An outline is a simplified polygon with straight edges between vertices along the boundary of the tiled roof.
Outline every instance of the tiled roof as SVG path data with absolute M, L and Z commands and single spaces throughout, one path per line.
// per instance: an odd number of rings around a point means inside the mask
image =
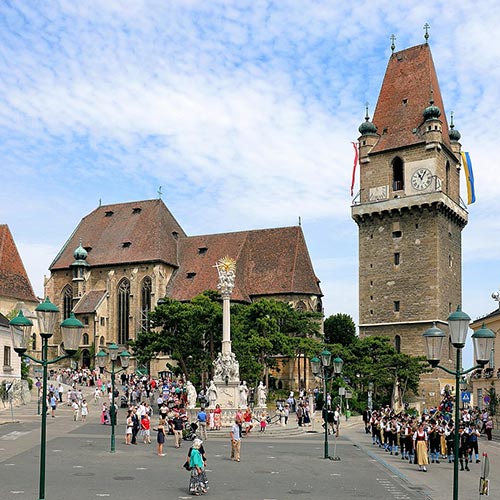
M 0 313 L 0 325 L 1 327 L 5 327 L 9 328 L 9 320 L 4 315 Z
M 90 314 L 94 312 L 106 294 L 106 290 L 93 290 L 86 293 L 78 302 L 74 309 L 74 314 Z
M 301 228 L 297 226 L 290 227 L 188 237 L 179 240 L 179 257 L 180 265 L 169 285 L 167 294 L 177 300 L 188 300 L 208 289 L 216 290 L 218 279 L 217 271 L 214 265 L 220 257 L 229 256 L 236 260 L 236 275 L 235 286 L 231 298 L 236 301 L 249 301 L 252 297 L 269 295 L 298 293 L 303 294 L 322 295 L 318 280 L 315 275 Z
M 472 322 L 471 321 L 471 326 L 483 325 L 482 324 L 482 323 L 498 316 L 500 316 L 500 308 L 498 308 L 486 315 L 478 318 Z
M 3 224 L 0 227 L 0 296 L 35 302 L 38 301 L 36 297 L 11 233 L 7 225 Z
M 429 45 L 423 44 L 394 53 L 390 57 L 372 121 L 376 126 L 380 139 L 371 151 L 372 154 L 378 152 L 405 146 L 410 146 L 424 141 L 418 130 L 423 123 L 423 111 L 429 104 L 432 88 L 434 103 L 441 110 L 442 132 L 443 142 L 450 147 L 447 121 L 439 85 Z
M 150 200 L 100 206 L 84 218 L 66 243 L 50 267 L 51 271 L 68 268 L 74 260 L 73 254 L 81 239 L 83 247 L 88 251 L 87 263 L 92 266 L 96 266 L 143 262 L 159 261 L 167 263 L 173 266 L 177 266 L 177 246 L 176 238 L 185 236 L 185 233 L 161 199 Z

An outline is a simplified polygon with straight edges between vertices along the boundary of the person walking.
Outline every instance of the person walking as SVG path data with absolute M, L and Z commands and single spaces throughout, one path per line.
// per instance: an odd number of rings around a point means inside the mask
M 415 444 L 414 448 L 417 455 L 416 460 L 419 467 L 419 471 L 427 472 L 426 466 L 429 463 L 428 458 L 428 437 L 427 433 L 424 429 L 424 424 L 421 422 L 418 427 L 414 434 L 413 439 Z
M 491 416 L 488 416 L 488 419 L 485 424 L 485 432 L 487 436 L 487 440 L 490 441 L 492 440 L 492 433 L 493 425 L 493 421 Z
M 55 418 L 55 413 L 57 406 L 57 399 L 54 393 L 50 393 L 49 398 L 49 403 L 51 410 L 51 414 L 52 418 Z
M 231 440 L 231 460 L 235 461 L 240 462 L 241 438 L 240 422 L 236 418 L 230 432 Z
M 208 481 L 206 475 L 203 458 L 200 452 L 200 448 L 202 444 L 202 440 L 194 439 L 189 459 L 189 464 L 191 468 L 191 473 L 189 485 L 189 493 L 196 496 L 207 493 L 208 489 L 207 488 Z
M 86 422 L 86 419 L 88 415 L 88 404 L 85 399 L 82 401 L 81 408 L 81 418 L 82 422 Z
M 180 412 L 175 412 L 174 417 L 172 421 L 172 427 L 174 435 L 175 442 L 175 446 L 176 448 L 180 448 L 181 447 L 182 439 L 182 431 L 184 427 L 184 421 L 181 417 L 179 413 Z
M 131 442 L 133 425 L 132 415 L 132 411 L 128 410 L 126 421 L 126 425 L 125 444 L 130 446 Z

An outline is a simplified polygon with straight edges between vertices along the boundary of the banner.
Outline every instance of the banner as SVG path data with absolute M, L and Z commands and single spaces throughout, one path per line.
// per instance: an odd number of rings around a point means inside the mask
M 358 163 L 359 153 L 358 149 L 358 145 L 356 142 L 352 142 L 352 143 L 354 150 L 354 160 L 352 176 L 351 189 L 351 197 L 353 196 L 353 192 L 354 188 L 355 180 L 356 167 Z
M 470 157 L 468 152 L 462 152 L 461 154 L 466 180 L 468 200 L 467 202 L 468 206 L 476 201 L 474 183 L 474 179 L 471 161 Z

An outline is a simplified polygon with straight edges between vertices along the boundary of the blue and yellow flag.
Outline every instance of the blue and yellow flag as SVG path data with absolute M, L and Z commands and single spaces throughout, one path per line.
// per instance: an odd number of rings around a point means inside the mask
M 468 200 L 467 204 L 470 205 L 476 201 L 474 183 L 474 179 L 471 161 L 470 157 L 468 152 L 462 152 L 461 154 L 466 180 L 467 188 Z

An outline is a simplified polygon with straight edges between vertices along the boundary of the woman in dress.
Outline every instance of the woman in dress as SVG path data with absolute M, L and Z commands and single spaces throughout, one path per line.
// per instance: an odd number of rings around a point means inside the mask
M 419 471 L 427 471 L 426 465 L 429 463 L 428 458 L 428 437 L 427 433 L 424 429 L 424 424 L 421 422 L 418 427 L 414 434 L 413 439 L 415 444 L 414 448 L 417 455 L 416 459 L 419 467 Z
M 125 444 L 130 446 L 131 442 L 133 426 L 132 411 L 128 410 L 126 421 L 126 425 Z
M 206 477 L 206 473 L 204 467 L 204 461 L 200 452 L 200 448 L 202 444 L 202 440 L 196 439 L 193 442 L 192 448 L 189 457 L 189 462 L 191 469 L 191 473 L 189 485 L 189 493 L 198 496 L 208 492 L 207 486 L 208 482 Z
M 105 425 L 110 423 L 110 419 L 109 412 L 107 405 L 107 403 L 103 403 L 102 407 L 101 416 L 101 424 Z
M 217 404 L 215 409 L 214 410 L 214 422 L 215 428 L 216 430 L 220 430 L 221 426 L 221 417 L 222 411 L 219 404 Z
M 88 414 L 88 404 L 84 398 L 81 405 L 81 418 L 82 422 L 86 422 L 86 418 Z
M 163 452 L 163 445 L 165 441 L 165 421 L 164 419 L 160 419 L 157 429 L 157 452 L 158 456 L 166 456 Z

